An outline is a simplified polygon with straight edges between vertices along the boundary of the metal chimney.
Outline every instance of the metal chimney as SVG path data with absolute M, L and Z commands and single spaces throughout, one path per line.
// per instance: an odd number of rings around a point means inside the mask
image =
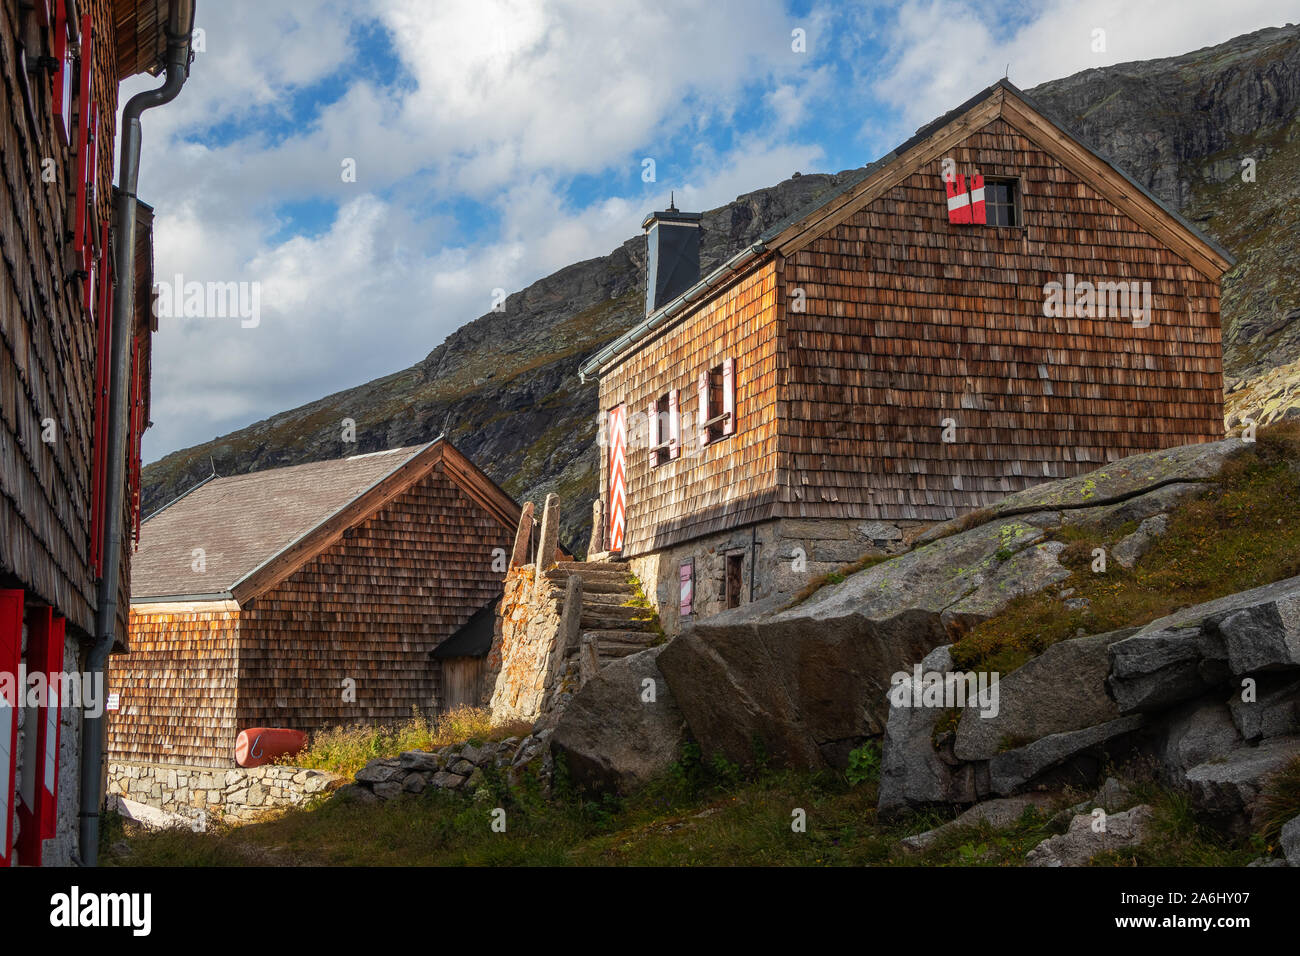
M 647 268 L 646 315 L 649 316 L 697 283 L 700 278 L 700 234 L 702 214 L 682 212 L 676 209 L 671 200 L 668 210 L 652 212 L 642 223 L 647 236 Z

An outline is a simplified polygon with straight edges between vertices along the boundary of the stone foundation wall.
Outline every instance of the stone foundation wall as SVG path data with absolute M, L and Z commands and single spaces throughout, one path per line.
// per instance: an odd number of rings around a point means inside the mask
M 115 797 L 122 797 L 198 823 L 223 817 L 238 821 L 256 820 L 267 811 L 303 805 L 313 796 L 329 791 L 347 780 L 343 777 L 323 771 L 273 765 L 250 768 L 223 769 L 170 764 L 130 763 L 109 763 L 107 791 L 111 807 Z
M 893 554 L 906 550 L 907 542 L 928 523 L 867 521 L 859 519 L 778 519 L 700 538 L 674 547 L 629 559 L 630 570 L 646 587 L 647 596 L 656 607 L 666 633 L 676 636 L 683 624 L 679 614 L 680 565 L 686 561 L 694 561 L 694 597 L 691 619 L 700 619 L 726 610 L 725 582 L 727 557 L 738 554 L 742 560 L 740 605 L 781 593 L 794 593 L 817 578 L 870 554 Z

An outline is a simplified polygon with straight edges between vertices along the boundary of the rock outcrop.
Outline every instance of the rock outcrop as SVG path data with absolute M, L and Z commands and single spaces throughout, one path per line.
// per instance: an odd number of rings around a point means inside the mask
M 677 759 L 687 728 L 672 692 L 655 662 L 664 649 L 660 646 L 637 653 L 607 665 L 578 691 L 559 718 L 550 741 L 553 756 L 564 759 L 572 781 L 588 791 L 629 793 L 665 770 Z
M 918 548 L 822 588 L 799 605 L 786 608 L 789 598 L 773 598 L 721 614 L 684 629 L 658 661 L 705 756 L 719 753 L 740 764 L 752 762 L 759 748 L 779 763 L 795 767 L 844 766 L 849 752 L 869 736 L 903 733 L 885 729 L 887 721 L 904 719 L 890 711 L 886 695 L 896 673 L 908 671 L 937 646 L 950 643 L 1018 598 L 1060 584 L 1072 573 L 1057 560 L 1065 545 L 1048 534 L 1067 525 L 1107 528 L 1158 516 L 1200 492 L 1244 443 L 1232 439 L 1128 457 L 1085 475 L 1038 486 L 1008 497 L 988 510 L 973 528 L 969 517 L 937 526 L 920 537 Z M 1090 737 L 1098 716 L 1120 717 L 1099 680 L 1106 676 L 1104 650 L 1093 642 L 1061 648 L 1016 679 L 1029 696 L 1037 672 L 1050 672 L 1059 656 L 1062 669 L 1083 669 L 1096 680 L 1086 705 L 1057 704 L 1044 727 L 1083 734 L 1057 743 L 1072 746 Z M 1023 735 L 1033 723 L 1028 712 L 1045 706 L 1013 703 L 997 734 L 968 725 L 956 744 L 977 749 L 987 761 L 1002 738 Z M 925 782 L 899 781 L 907 791 L 957 786 L 964 794 L 971 781 L 942 778 L 936 769 L 918 769 Z M 1026 771 L 1006 759 L 1004 782 Z M 1079 674 L 1060 678 L 1084 685 L 1089 679 Z M 1115 723 L 1113 730 L 1136 722 Z

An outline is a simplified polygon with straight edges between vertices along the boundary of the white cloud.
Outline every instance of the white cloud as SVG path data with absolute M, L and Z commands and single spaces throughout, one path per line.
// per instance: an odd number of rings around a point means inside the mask
M 1009 72 L 1009 79 L 1022 89 L 1088 69 L 1140 60 L 1178 55 L 1269 26 L 1279 26 L 1296 17 L 1293 0 L 1236 0 L 1228 5 L 1216 0 L 1056 0 L 1039 5 L 1037 16 L 1009 27 L 985 19 L 981 7 L 954 0 L 921 0 L 900 5 L 889 39 L 894 53 L 869 80 L 872 92 L 898 109 L 912 129 L 936 118 Z M 1097 30 L 1104 31 L 1104 51 L 1094 51 Z

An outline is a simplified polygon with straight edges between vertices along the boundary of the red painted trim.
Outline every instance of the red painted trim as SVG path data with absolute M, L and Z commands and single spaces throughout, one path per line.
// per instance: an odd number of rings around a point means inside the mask
M 91 255 L 87 249 L 90 218 L 88 214 L 88 195 L 91 170 L 95 165 L 92 137 L 93 46 L 92 39 L 92 19 L 87 13 L 82 19 L 81 50 L 79 60 L 79 87 L 77 113 L 76 162 L 77 175 L 76 190 L 76 203 L 73 232 L 73 247 L 80 255 L 82 269 L 88 269 Z
M 106 446 L 108 438 L 108 374 L 111 352 L 111 332 L 112 274 L 108 222 L 101 223 L 101 265 L 99 276 L 98 338 L 95 365 L 94 420 L 94 434 L 92 450 L 91 535 L 89 553 L 96 577 L 101 576 L 103 559 L 101 538 L 105 512 Z
M 65 147 L 71 144 L 72 85 L 74 77 L 67 26 L 68 22 L 65 0 L 55 0 L 54 15 L 54 34 L 52 40 L 52 52 L 57 65 L 52 81 L 52 109 L 60 137 Z

